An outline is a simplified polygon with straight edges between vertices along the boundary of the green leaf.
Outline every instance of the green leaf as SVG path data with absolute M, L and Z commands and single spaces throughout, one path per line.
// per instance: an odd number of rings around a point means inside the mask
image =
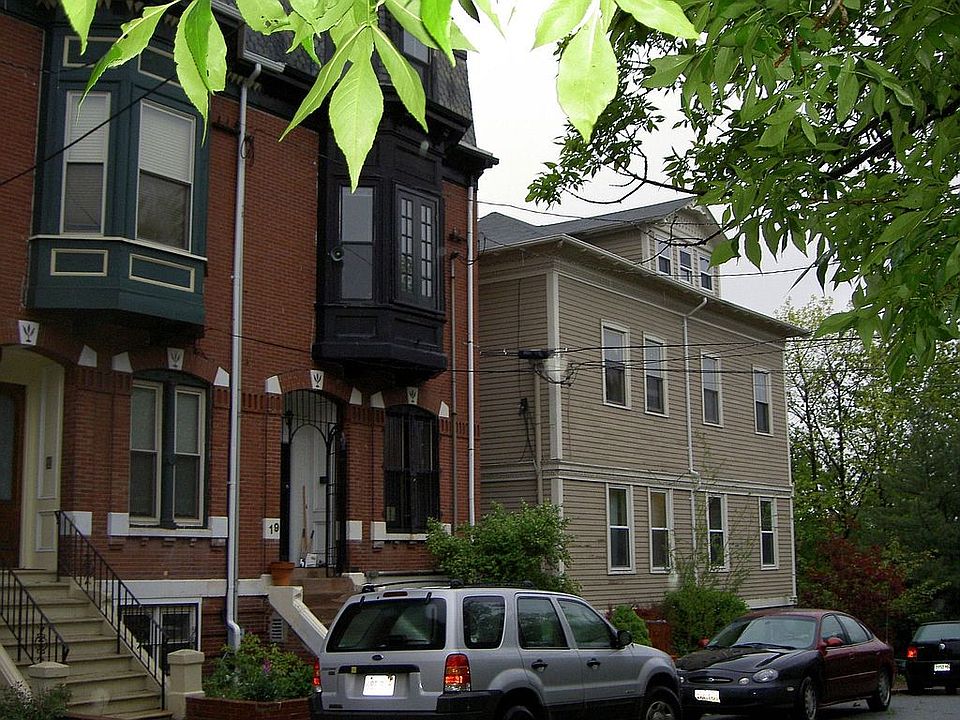
M 404 105 L 408 111 L 426 131 L 427 127 L 425 116 L 425 95 L 420 77 L 410 64 L 380 28 L 374 27 L 373 32 L 374 43 L 379 56 L 390 76 L 391 82 Z
M 781 108 L 764 119 L 764 123 L 771 125 L 777 125 L 785 123 L 789 125 L 796 116 L 799 109 L 803 103 L 803 99 L 796 99 L 785 102 Z
M 99 60 L 91 73 L 84 91 L 85 95 L 89 91 L 106 70 L 123 64 L 139 54 L 149 43 L 162 16 L 177 0 L 163 5 L 146 7 L 140 17 L 121 25 L 121 34 L 108 51 Z
M 589 140 L 596 120 L 616 94 L 617 84 L 617 62 L 609 39 L 602 29 L 602 20 L 597 13 L 584 24 L 565 48 L 560 58 L 557 81 L 557 94 L 559 103 L 570 121 L 584 140 Z
M 877 241 L 880 246 L 900 239 L 914 231 L 927 214 L 923 211 L 911 211 L 899 215 L 892 220 L 886 227 Z
M 339 79 L 352 50 L 364 29 L 358 27 L 350 37 L 339 46 L 329 61 L 322 66 L 314 83 L 281 136 L 281 140 L 307 117 L 321 106 L 327 95 Z
M 668 34 L 683 38 L 692 39 L 697 39 L 700 35 L 684 14 L 682 8 L 676 3 L 671 0 L 616 0 L 617 4 L 625 11 L 633 15 L 640 23 Z
M 944 282 L 950 282 L 960 271 L 960 242 L 956 242 L 954 247 L 944 267 Z
M 722 88 L 726 86 L 730 79 L 733 72 L 737 66 L 740 60 L 740 52 L 738 48 L 730 47 L 722 47 L 718 50 L 714 68 L 714 78 L 718 88 Z
M 582 21 L 592 0 L 556 0 L 553 4 L 547 9 L 541 17 L 536 30 L 534 48 L 555 42 L 569 35 Z
M 853 64 L 852 58 L 847 57 L 838 79 L 838 93 L 836 114 L 838 123 L 844 121 L 850 114 L 858 97 L 860 88 Z
M 672 86 L 690 62 L 692 55 L 670 55 L 652 60 L 650 64 L 655 70 L 654 74 L 646 78 L 641 85 L 647 88 L 660 88 Z
M 81 40 L 81 53 L 85 53 L 89 31 L 98 4 L 97 0 L 62 0 L 62 4 L 65 12 L 71 25 Z M 144 12 L 145 13 L 151 8 L 146 8 Z
M 188 98 L 200 114 L 205 124 L 208 115 L 209 93 L 205 77 L 201 76 L 187 38 L 187 29 L 190 25 L 189 20 L 190 16 L 196 9 L 200 0 L 193 0 L 184 11 L 176 32 L 174 48 L 174 58 L 176 65 L 178 80 Z
M 257 32 L 267 35 L 280 30 L 287 29 L 289 25 L 287 14 L 279 0 L 237 0 L 237 7 L 247 25 Z
M 474 0 L 475 3 L 484 14 L 488 17 L 499 32 L 503 35 L 503 29 L 499 18 L 494 10 L 490 0 Z
M 826 335 L 836 334 L 848 330 L 856 325 L 858 318 L 858 314 L 856 310 L 846 311 L 847 312 L 836 313 L 825 318 L 821 323 L 814 333 L 814 337 L 822 337 Z
M 455 63 L 450 33 L 452 0 L 421 0 L 421 21 L 441 49 L 447 56 L 451 64 Z
M 208 91 L 210 90 L 207 78 L 207 55 L 210 33 L 210 25 L 215 23 L 212 11 L 211 0 L 192 0 L 189 12 L 185 12 L 181 20 L 181 24 L 184 28 L 184 36 L 198 74 Z
M 717 244 L 711 255 L 710 264 L 713 268 L 726 262 L 739 256 L 739 252 L 735 243 L 733 240 L 726 240 Z
M 331 96 L 330 111 L 330 122 L 336 142 L 344 154 L 349 170 L 352 191 L 356 189 L 363 164 L 372 146 L 383 111 L 383 97 L 378 78 L 372 66 L 371 57 L 373 47 L 370 28 L 363 28 L 350 56 L 351 65 Z
M 791 125 L 791 121 L 787 121 L 776 125 L 769 125 L 765 130 L 760 139 L 758 144 L 762 147 L 775 147 L 780 146 L 788 133 Z
M 744 242 L 744 247 L 745 253 L 748 259 L 757 269 L 761 269 L 762 255 L 759 233 L 759 219 L 755 217 L 746 221 L 743 226 Z

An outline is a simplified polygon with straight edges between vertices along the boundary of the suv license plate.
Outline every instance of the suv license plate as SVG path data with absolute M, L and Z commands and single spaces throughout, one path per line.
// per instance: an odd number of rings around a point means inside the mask
M 699 701 L 715 703 L 720 703 L 720 694 L 718 690 L 705 690 L 697 689 L 695 692 L 695 699 Z
M 950 672 L 951 667 L 950 663 L 934 663 L 934 672 Z
M 367 675 L 364 677 L 363 696 L 369 696 L 388 697 L 394 694 L 395 681 L 396 675 Z

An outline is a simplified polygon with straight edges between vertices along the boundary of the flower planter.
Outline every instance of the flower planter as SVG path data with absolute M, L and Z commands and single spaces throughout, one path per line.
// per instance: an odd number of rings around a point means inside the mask
M 308 698 L 301 698 L 273 701 L 251 701 L 204 697 L 187 697 L 185 720 L 309 720 L 309 709 Z
M 290 585 L 292 573 L 295 566 L 294 563 L 285 561 L 275 561 L 270 564 L 270 571 L 273 584 L 277 586 L 283 586 Z

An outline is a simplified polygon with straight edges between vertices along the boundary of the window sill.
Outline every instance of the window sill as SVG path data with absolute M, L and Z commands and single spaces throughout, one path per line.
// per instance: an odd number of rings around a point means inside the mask
M 636 571 L 635 568 L 608 568 L 608 575 L 614 575 L 618 576 L 627 575 L 636 575 Z
M 414 533 L 390 532 L 387 530 L 385 522 L 371 522 L 371 539 L 376 542 L 425 542 L 427 538 L 427 533 Z M 451 531 L 450 525 L 445 523 L 443 526 L 448 535 Z
M 171 538 L 194 538 L 225 539 L 227 535 L 227 517 L 211 516 L 207 527 L 181 527 L 174 529 L 163 528 L 156 526 L 140 526 L 131 523 L 130 513 L 107 513 L 107 534 L 111 537 L 148 537 Z

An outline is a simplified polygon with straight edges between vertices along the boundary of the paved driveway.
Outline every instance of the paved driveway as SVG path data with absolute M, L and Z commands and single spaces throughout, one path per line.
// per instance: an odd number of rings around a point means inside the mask
M 901 720 L 952 720 L 960 717 L 960 695 L 948 696 L 941 691 L 929 690 L 924 695 L 914 696 L 899 692 L 893 696 L 888 712 L 874 713 L 869 710 L 865 702 L 847 703 L 822 709 L 818 716 L 819 720 L 883 720 L 887 718 Z M 735 716 L 708 715 L 704 720 L 735 720 Z

